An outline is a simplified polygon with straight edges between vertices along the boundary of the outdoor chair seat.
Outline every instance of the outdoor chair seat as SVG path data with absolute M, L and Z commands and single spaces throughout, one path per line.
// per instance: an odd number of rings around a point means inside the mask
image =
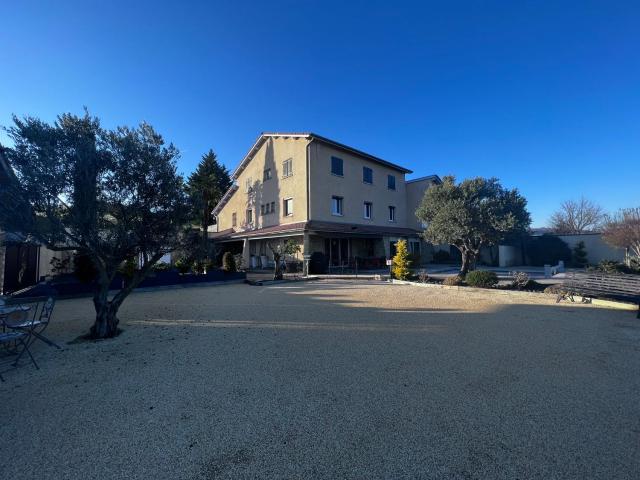
M 13 332 L 4 332 L 0 333 L 0 343 L 6 343 L 12 341 L 19 340 L 17 339 L 22 338 L 27 336 L 29 335 L 25 332 L 11 331 Z

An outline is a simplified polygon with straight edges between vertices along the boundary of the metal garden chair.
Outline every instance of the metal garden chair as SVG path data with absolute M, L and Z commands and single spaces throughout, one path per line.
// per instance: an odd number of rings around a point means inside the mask
M 0 310 L 0 321 L 2 322 L 3 330 L 0 334 L 0 344 L 9 344 L 17 350 L 22 347 L 16 359 L 12 364 L 16 368 L 19 361 L 25 351 L 26 351 L 35 367 L 39 368 L 34 358 L 29 349 L 32 329 L 28 328 L 24 329 L 14 329 L 14 325 L 23 325 L 35 322 L 35 316 L 30 320 L 28 320 L 28 310 L 22 309 L 10 309 L 4 308 Z M 0 381 L 5 381 L 0 372 Z
M 43 335 L 43 333 L 49 325 L 55 304 L 55 299 L 52 297 L 48 297 L 46 301 L 42 303 L 42 307 L 38 310 L 38 302 L 34 309 L 33 318 L 20 323 L 16 323 L 8 327 L 14 330 L 25 331 L 29 332 L 31 336 L 30 341 L 32 343 L 37 339 L 38 339 L 51 346 L 61 349 L 62 348 Z

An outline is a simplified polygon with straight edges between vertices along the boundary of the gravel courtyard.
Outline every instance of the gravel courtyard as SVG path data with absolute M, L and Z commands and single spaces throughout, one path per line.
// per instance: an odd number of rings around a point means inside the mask
M 5 373 L 6 382 L 0 385 L 2 479 L 59 479 L 374 478 L 492 479 L 640 479 L 640 324 L 634 313 L 567 304 L 558 306 L 544 296 L 534 302 L 502 296 L 366 282 L 303 282 L 264 286 L 233 285 L 135 293 L 124 304 L 120 316 L 124 333 L 114 340 L 66 344 L 88 330 L 92 316 L 91 299 L 59 301 L 49 335 L 66 347 L 60 352 L 39 343 L 33 348 L 41 370 L 28 365 Z

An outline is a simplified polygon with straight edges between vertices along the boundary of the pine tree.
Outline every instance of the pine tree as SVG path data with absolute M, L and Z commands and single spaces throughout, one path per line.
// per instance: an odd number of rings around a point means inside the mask
M 232 183 L 228 169 L 218 161 L 217 157 L 213 150 L 209 150 L 202 158 L 196 169 L 188 178 L 188 190 L 191 202 L 193 221 L 199 225 L 202 233 L 202 247 L 203 251 L 202 255 L 196 255 L 196 257 L 207 257 L 207 232 L 212 220 L 212 211 L 221 199 Z
M 586 267 L 588 264 L 587 254 L 584 241 L 580 241 L 574 246 L 572 254 L 572 262 L 575 267 L 582 268 Z
M 410 269 L 409 269 L 411 262 L 409 259 L 409 254 L 406 240 L 399 240 L 396 245 L 396 254 L 393 259 L 393 265 L 392 270 L 394 277 L 400 280 L 407 280 L 410 275 Z

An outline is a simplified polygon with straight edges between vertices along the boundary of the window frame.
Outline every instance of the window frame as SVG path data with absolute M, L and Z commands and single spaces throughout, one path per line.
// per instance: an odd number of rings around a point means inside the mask
M 292 162 L 293 158 L 292 157 L 283 161 L 283 171 L 282 178 L 287 178 L 292 176 L 293 174 L 293 169 Z
M 388 208 L 388 221 L 394 223 L 396 222 L 396 206 L 392 205 L 389 205 Z
M 283 199 L 283 216 L 293 216 L 293 197 L 288 197 Z M 287 206 L 288 203 L 290 206 L 290 210 Z
M 332 195 L 331 200 L 331 214 L 334 216 L 344 216 L 344 197 L 339 196 L 335 195 Z M 339 208 L 334 209 L 334 205 Z
M 335 156 L 331 156 L 330 169 L 331 176 L 332 175 L 340 177 L 344 177 L 344 160 L 341 158 Z M 338 173 L 334 172 L 334 160 L 339 161 L 340 169 L 339 167 L 340 173 Z M 337 162 L 336 165 L 338 165 Z
M 263 182 L 264 182 L 273 178 L 272 177 L 271 168 L 265 168 L 263 172 Z
M 387 189 L 389 190 L 396 191 L 397 188 L 396 177 L 395 175 L 388 174 L 387 177 Z
M 369 220 L 373 219 L 372 218 L 372 211 L 373 203 L 369 201 L 365 201 L 363 204 L 363 218 Z M 368 217 L 367 214 L 367 209 L 368 211 Z
M 236 227 L 237 225 L 237 214 L 236 212 L 232 212 L 231 221 L 232 219 L 232 227 Z
M 249 208 L 250 209 L 246 209 L 245 216 L 245 220 L 247 225 L 249 225 L 253 223 L 253 209 Z
M 364 184 L 373 185 L 373 169 L 369 167 L 365 166 L 363 166 L 363 178 L 362 180 Z M 368 181 L 367 182 L 365 173 L 368 172 L 370 173 L 370 181 Z

